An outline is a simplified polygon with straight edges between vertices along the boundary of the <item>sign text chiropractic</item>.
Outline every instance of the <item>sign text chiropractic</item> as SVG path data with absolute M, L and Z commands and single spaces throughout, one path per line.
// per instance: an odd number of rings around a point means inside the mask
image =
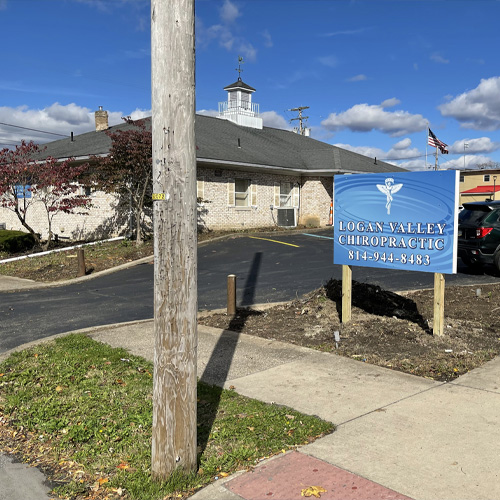
M 338 243 L 342 245 L 366 247 L 423 250 L 443 250 L 445 247 L 445 239 L 437 237 L 445 234 L 446 223 L 397 222 L 347 221 L 339 220 L 338 229 L 340 233 L 338 236 Z

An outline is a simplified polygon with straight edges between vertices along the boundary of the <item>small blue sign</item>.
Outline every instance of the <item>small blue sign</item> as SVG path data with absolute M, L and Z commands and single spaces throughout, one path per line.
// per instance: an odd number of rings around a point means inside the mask
M 456 273 L 459 171 L 401 172 L 378 174 L 334 175 L 334 264 L 387 268 L 440 273 Z
M 17 199 L 27 198 L 31 198 L 32 197 L 31 186 L 29 185 L 15 185 L 16 195 Z

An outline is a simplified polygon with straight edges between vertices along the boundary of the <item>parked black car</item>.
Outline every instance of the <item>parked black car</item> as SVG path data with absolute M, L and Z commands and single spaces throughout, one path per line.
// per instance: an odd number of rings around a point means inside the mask
M 500 272 L 500 201 L 487 201 L 483 202 L 478 202 L 464 203 L 458 217 L 459 221 L 458 232 L 458 255 L 467 266 L 479 266 L 493 264 Z

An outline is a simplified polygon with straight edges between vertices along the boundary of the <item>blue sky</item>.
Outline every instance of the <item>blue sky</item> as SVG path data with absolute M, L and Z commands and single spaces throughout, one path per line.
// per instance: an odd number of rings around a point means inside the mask
M 290 109 L 305 105 L 311 137 L 412 169 L 424 169 L 427 164 L 434 166 L 433 149 L 427 146 L 427 124 L 441 141 L 449 145 L 450 154 L 438 156 L 440 168 L 471 168 L 490 163 L 500 163 L 500 80 L 499 35 L 500 0 L 196 0 L 196 85 L 197 111 L 213 115 L 226 97 L 223 87 L 237 80 L 238 55 L 244 57 L 242 80 L 257 89 L 253 97 L 267 126 L 292 129 L 297 123 Z M 46 142 L 60 137 L 25 129 L 34 129 L 65 135 L 93 130 L 93 112 L 101 106 L 109 112 L 111 124 L 120 123 L 122 115 L 137 118 L 151 115 L 150 4 L 149 0 L 0 0 L 1 38 L 4 68 L 0 75 L 0 147 L 12 147 L 22 139 Z

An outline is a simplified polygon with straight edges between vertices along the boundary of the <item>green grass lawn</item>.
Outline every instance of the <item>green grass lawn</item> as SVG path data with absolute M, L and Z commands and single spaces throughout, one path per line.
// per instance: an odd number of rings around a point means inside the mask
M 0 435 L 0 449 L 12 450 L 51 471 L 52 478 L 61 485 L 54 490 L 63 498 L 116 498 L 145 499 L 183 498 L 220 477 L 253 466 L 266 457 L 289 450 L 334 430 L 333 424 L 297 412 L 289 408 L 266 404 L 199 382 L 198 387 L 198 421 L 199 469 L 191 474 L 176 473 L 165 484 L 151 481 L 152 381 L 153 367 L 151 363 L 122 349 L 112 348 L 82 335 L 71 335 L 16 353 L 0 364 L 0 420 L 2 424 Z

